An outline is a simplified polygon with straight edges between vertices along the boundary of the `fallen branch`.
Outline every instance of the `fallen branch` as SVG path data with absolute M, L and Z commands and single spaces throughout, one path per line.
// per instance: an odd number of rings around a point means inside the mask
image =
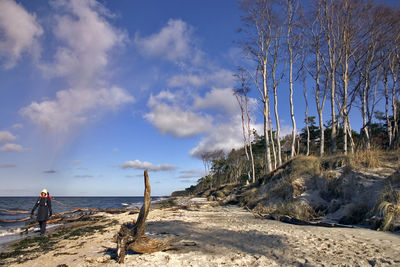
M 331 227 L 350 228 L 356 228 L 353 226 L 349 225 L 345 225 L 337 223 L 318 222 L 311 222 L 294 218 L 287 216 L 281 216 L 279 219 L 279 221 L 292 224 L 299 225 L 322 226 L 320 227 Z
M 30 220 L 31 217 L 26 217 L 24 218 L 19 219 L 7 220 L 2 219 L 1 218 L 0 223 L 9 223 L 18 222 L 22 222 Z
M 24 211 L 12 210 L 4 209 L 0 209 L 0 212 L 4 212 L 10 214 L 28 214 L 31 212 L 29 211 Z
M 277 218 L 274 216 L 270 214 L 262 214 L 258 212 L 254 212 L 254 211 L 245 206 L 246 210 L 247 210 L 252 213 L 255 218 L 261 219 L 265 219 L 276 220 L 286 223 L 297 225 L 308 225 L 312 226 L 329 227 L 351 228 L 356 228 L 353 226 L 349 225 L 345 225 L 337 223 L 317 222 L 312 222 L 304 220 L 302 220 L 288 216 L 284 215 Z

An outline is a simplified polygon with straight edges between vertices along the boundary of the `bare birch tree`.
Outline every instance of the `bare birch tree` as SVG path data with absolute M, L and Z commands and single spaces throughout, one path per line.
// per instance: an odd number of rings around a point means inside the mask
M 390 59 L 390 70 L 392 78 L 392 88 L 391 92 L 392 104 L 391 102 L 393 119 L 392 137 L 393 139 L 392 148 L 394 148 L 394 143 L 399 139 L 399 135 L 397 122 L 398 120 L 397 116 L 398 110 L 397 112 L 397 107 L 398 99 L 396 102 L 396 89 L 397 85 L 400 66 L 400 57 L 399 44 L 396 46 Z M 400 37 L 398 37 L 397 43 L 399 43 L 400 41 Z
M 324 56 L 321 58 L 328 73 L 330 81 L 330 90 L 331 112 L 331 121 L 332 125 L 331 136 L 331 152 L 336 154 L 337 132 L 336 103 L 335 104 L 336 93 L 336 76 L 338 64 L 341 56 L 338 50 L 338 43 L 339 33 L 338 24 L 336 18 L 336 12 L 338 4 L 337 1 L 331 0 L 320 0 L 321 10 L 322 8 L 321 24 L 325 37 L 328 52 L 327 53 L 327 61 Z
M 319 154 L 321 158 L 324 154 L 325 150 L 325 140 L 323 114 L 324 107 L 327 94 L 327 87 L 328 77 L 325 78 L 325 86 L 321 86 L 321 74 L 322 76 L 321 62 L 322 54 L 321 54 L 323 35 L 323 30 L 321 24 L 322 19 L 321 8 L 321 2 L 314 6 L 314 10 L 312 12 L 309 16 L 310 20 L 306 21 L 306 27 L 308 27 L 310 31 L 306 31 L 306 37 L 308 32 L 309 51 L 314 59 L 310 63 L 310 67 L 306 64 L 304 66 L 310 75 L 315 81 L 315 86 L 314 91 L 316 108 L 317 108 L 319 126 L 320 134 L 320 138 Z
M 252 164 L 250 166 L 252 171 L 248 171 L 248 178 L 254 183 L 256 179 L 255 176 L 255 166 L 253 153 L 252 146 L 252 142 L 251 138 L 252 134 L 251 123 L 251 119 L 249 110 L 248 95 L 249 89 L 247 73 L 244 69 L 239 69 L 238 73 L 235 76 L 240 84 L 240 88 L 236 89 L 234 93 L 238 103 L 241 110 L 242 129 L 243 133 L 244 147 L 246 155 L 247 160 Z M 247 148 L 249 146 L 250 157 Z
M 400 23 L 398 16 L 397 19 L 393 25 L 397 25 L 397 29 L 394 34 L 395 38 L 394 38 L 392 50 L 389 57 L 389 66 L 390 72 L 392 79 L 392 84 L 391 97 L 392 101 L 391 104 L 393 120 L 392 134 L 392 139 L 393 139 L 391 147 L 393 149 L 397 145 L 399 145 L 399 137 L 400 139 L 397 113 L 398 113 L 397 108 L 397 104 L 399 101 L 396 96 L 400 94 L 400 93 L 396 91 L 397 86 L 398 82 L 398 78 L 400 74 L 400 29 L 399 31 Z
M 268 74 L 267 70 L 268 62 L 268 55 L 271 43 L 271 36 L 272 6 L 272 0 L 257 0 L 253 1 L 249 0 L 243 0 L 240 7 L 244 11 L 245 15 L 242 18 L 244 25 L 244 29 L 248 39 L 247 41 L 243 42 L 243 49 L 250 54 L 255 61 L 256 65 L 256 75 L 252 76 L 256 86 L 260 94 L 263 105 L 264 129 L 264 133 L 266 150 L 265 154 L 266 170 L 268 172 L 272 171 L 272 167 L 270 143 L 270 139 L 268 131 L 269 125 L 269 115 L 270 111 L 268 85 Z M 261 73 L 261 82 L 258 78 L 258 73 Z
M 305 71 L 303 71 L 303 92 L 305 103 L 305 123 L 307 135 L 306 150 L 306 156 L 309 156 L 310 152 L 310 131 L 309 126 L 308 107 L 308 100 L 307 91 L 306 78 Z
M 278 166 L 282 165 L 282 154 L 281 156 L 282 150 L 280 140 L 280 122 L 278 110 L 278 100 L 277 89 L 283 77 L 283 71 L 279 78 L 276 77 L 281 43 L 281 34 L 282 28 L 279 23 L 275 23 L 274 33 L 272 47 L 270 55 L 272 63 L 270 71 L 272 76 L 272 86 L 274 98 L 274 111 L 276 126 L 276 136 L 275 136 L 277 143 L 277 149 L 276 147 L 277 155 L 277 164 Z
M 296 123 L 294 114 L 293 91 L 293 76 L 294 54 L 294 40 L 293 35 L 294 21 L 297 8 L 297 0 L 286 0 L 286 5 L 287 11 L 286 9 L 287 21 L 287 31 L 286 40 L 288 52 L 289 68 L 289 86 L 290 94 L 289 92 L 290 113 L 292 124 L 292 131 L 291 152 L 291 157 L 294 157 L 296 152 L 295 148 L 296 140 Z

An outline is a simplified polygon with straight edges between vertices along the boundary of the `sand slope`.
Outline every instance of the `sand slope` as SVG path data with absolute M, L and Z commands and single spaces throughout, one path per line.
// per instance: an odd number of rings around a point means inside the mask
M 204 203 L 202 207 L 186 209 L 173 208 L 152 210 L 149 214 L 147 230 L 153 237 L 171 241 L 178 249 L 144 255 L 134 254 L 128 254 L 124 265 L 119 265 L 110 257 L 115 251 L 116 245 L 113 241 L 113 235 L 119 230 L 119 225 L 109 227 L 106 232 L 100 233 L 74 240 L 64 240 L 58 243 L 55 250 L 17 266 L 139 266 L 324 266 L 400 266 L 400 235 L 364 229 L 328 228 L 309 226 L 299 226 L 287 224 L 276 221 L 256 219 L 251 213 L 236 206 L 222 206 L 213 207 Z M 134 219 L 137 215 L 120 214 L 112 217 L 122 223 Z

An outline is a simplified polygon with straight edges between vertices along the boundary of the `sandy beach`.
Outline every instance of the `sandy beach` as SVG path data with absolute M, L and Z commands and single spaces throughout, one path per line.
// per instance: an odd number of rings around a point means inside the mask
M 4 262 L 8 266 L 165 266 L 390 266 L 400 266 L 400 235 L 357 228 L 330 228 L 311 226 L 298 226 L 271 220 L 257 219 L 248 211 L 237 206 L 216 206 L 211 202 L 207 202 L 203 199 L 195 199 L 191 201 L 183 200 L 185 206 L 151 210 L 147 219 L 147 232 L 152 237 L 170 242 L 175 249 L 147 254 L 141 254 L 129 253 L 125 259 L 125 264 L 120 265 L 112 258 L 115 253 L 116 244 L 113 240 L 114 236 L 118 231 L 121 223 L 128 222 L 136 218 L 137 214 L 131 215 L 127 213 L 110 216 L 101 221 L 108 227 L 88 234 L 82 233 L 79 237 L 59 240 L 49 252 L 20 263 Z M 20 255 L 21 260 L 26 256 Z

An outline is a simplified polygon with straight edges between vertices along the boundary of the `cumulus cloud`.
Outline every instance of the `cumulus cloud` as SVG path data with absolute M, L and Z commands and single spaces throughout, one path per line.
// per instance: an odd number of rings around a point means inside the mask
M 4 143 L 14 141 L 16 138 L 13 134 L 7 131 L 0 131 L 0 143 Z
M 72 90 L 64 90 L 57 92 L 55 100 L 52 100 L 40 102 L 33 102 L 27 107 L 21 109 L 19 113 L 31 119 L 33 122 L 42 127 L 57 132 L 66 132 L 74 126 L 86 123 L 92 114 L 91 112 L 95 111 L 99 112 L 103 109 L 113 110 L 117 109 L 120 105 L 133 102 L 133 97 L 124 89 L 116 87 L 112 87 L 110 90 L 105 88 L 96 90 L 90 89 L 80 89 L 76 88 Z
M 208 133 L 208 135 L 204 136 L 200 143 L 190 151 L 190 155 L 201 159 L 201 155 L 205 152 L 209 152 L 221 150 L 225 152 L 229 152 L 233 149 L 240 149 L 243 145 L 243 140 L 241 120 L 239 116 L 235 116 L 231 121 L 214 126 L 213 130 Z M 252 124 L 250 128 L 256 129 L 257 133 L 258 132 L 262 131 L 262 124 Z
M 126 38 L 125 35 L 114 28 L 106 21 L 107 10 L 94 0 L 79 0 L 65 1 L 59 0 L 56 5 L 57 10 L 64 14 L 55 16 L 56 23 L 53 31 L 55 35 L 64 45 L 58 48 L 55 57 L 54 63 L 44 67 L 47 72 L 56 76 L 68 77 L 70 81 L 77 83 L 82 83 L 93 81 L 93 79 L 107 64 L 109 60 L 107 54 L 115 45 L 119 44 Z
M 199 135 L 203 136 L 200 143 L 190 151 L 190 156 L 199 157 L 205 152 L 210 152 L 218 150 L 222 150 L 228 152 L 233 148 L 237 149 L 243 146 L 242 127 L 241 123 L 240 110 L 237 105 L 231 88 L 214 88 L 203 96 L 194 96 L 192 101 L 186 96 L 185 100 L 179 92 L 174 93 L 167 91 L 162 91 L 158 95 L 150 97 L 148 104 L 150 111 L 144 117 L 150 122 L 162 133 L 166 133 L 179 138 L 184 138 Z M 211 110 L 222 112 L 223 116 L 218 116 L 215 112 L 211 115 L 206 113 L 201 113 L 197 110 L 208 112 Z M 250 126 L 260 132 L 262 131 L 262 125 L 254 124 Z
M 203 116 L 200 114 L 187 110 L 185 110 L 178 106 L 174 104 L 170 104 L 160 101 L 160 97 L 155 97 L 151 96 L 148 102 L 148 106 L 150 107 L 151 111 L 144 116 L 147 120 L 157 127 L 158 130 L 162 133 L 167 133 L 180 138 L 188 137 L 202 133 L 203 133 L 212 127 L 212 120 L 210 116 Z
M 23 53 L 30 53 L 34 55 L 39 53 L 39 48 L 37 40 L 43 33 L 43 30 L 37 22 L 35 16 L 27 12 L 23 7 L 12 0 L 2 0 L 0 3 L 0 60 L 3 61 L 3 67 L 7 69 L 13 68 Z
M 0 168 L 14 168 L 17 166 L 14 164 L 0 164 Z
M 138 160 L 133 160 L 135 161 L 128 161 L 122 164 L 121 167 L 123 169 L 131 168 L 136 169 L 140 169 L 142 170 L 147 169 L 150 171 L 165 171 L 174 170 L 177 168 L 173 166 L 168 164 L 156 165 L 152 164 L 154 163 L 146 162 L 142 162 Z
M 11 143 L 7 143 L 0 147 L 0 152 L 19 152 L 24 150 L 22 146 L 18 144 Z
M 170 19 L 165 27 L 164 27 L 158 32 L 146 37 L 142 37 L 138 34 L 136 34 L 134 41 L 136 45 L 145 55 L 153 57 L 159 57 L 173 62 L 182 60 L 188 57 L 193 57 L 194 47 L 192 39 L 192 28 L 182 20 L 176 19 Z
M 240 110 L 234 95 L 232 88 L 212 88 L 212 90 L 206 93 L 204 97 L 196 96 L 193 106 L 196 109 L 213 109 L 220 110 L 228 114 L 233 115 L 237 115 Z
M 109 54 L 115 47 L 123 42 L 125 35 L 110 25 L 107 21 L 108 11 L 100 4 L 92 0 L 78 0 L 66 1 L 60 0 L 53 3 L 56 10 L 54 33 L 61 45 L 57 49 L 52 63 L 43 64 L 42 69 L 47 75 L 65 78 L 69 85 L 68 89 L 58 91 L 55 99 L 38 102 L 33 102 L 28 106 L 21 109 L 20 113 L 30 119 L 39 126 L 58 132 L 66 132 L 75 126 L 85 124 L 93 114 L 97 115 L 102 111 L 114 110 L 128 103 L 132 103 L 135 99 L 125 90 L 117 86 L 107 86 L 107 81 L 102 78 L 102 74 L 106 71 L 109 61 Z

